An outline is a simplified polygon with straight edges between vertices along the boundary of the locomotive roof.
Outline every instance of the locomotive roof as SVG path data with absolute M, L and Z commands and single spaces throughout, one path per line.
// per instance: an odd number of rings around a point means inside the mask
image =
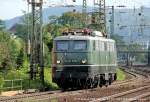
M 105 38 L 104 37 L 100 37 L 86 36 L 77 36 L 71 35 L 69 36 L 59 36 L 54 39 L 55 40 L 96 40 L 107 41 L 114 42 L 114 40 Z

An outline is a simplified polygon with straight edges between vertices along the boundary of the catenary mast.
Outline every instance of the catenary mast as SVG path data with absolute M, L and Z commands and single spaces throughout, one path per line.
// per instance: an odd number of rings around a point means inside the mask
M 39 67 L 40 69 L 40 78 L 43 85 L 44 83 L 44 70 L 43 55 L 43 41 L 42 26 L 43 22 L 42 11 L 43 0 L 27 0 L 28 3 L 31 7 L 32 11 L 31 15 L 32 13 L 32 21 L 31 28 L 30 41 L 31 45 L 30 50 L 31 54 L 30 52 L 30 77 L 31 79 L 35 79 L 37 77 L 38 69 Z

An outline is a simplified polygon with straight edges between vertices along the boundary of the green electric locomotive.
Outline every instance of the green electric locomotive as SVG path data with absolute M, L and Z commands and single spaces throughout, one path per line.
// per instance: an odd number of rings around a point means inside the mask
M 115 42 L 114 40 L 105 38 L 101 32 L 95 31 L 83 32 L 82 30 L 81 32 L 77 31 L 72 31 L 74 32 L 70 32 L 64 33 L 64 36 L 60 36 L 55 38 L 53 44 L 53 49 L 52 56 L 53 54 L 52 73 L 52 78 L 53 82 L 57 83 L 58 86 L 64 89 L 71 88 L 91 88 L 99 86 L 108 85 L 112 83 L 116 78 L 117 77 L 116 72 L 117 65 L 116 48 Z

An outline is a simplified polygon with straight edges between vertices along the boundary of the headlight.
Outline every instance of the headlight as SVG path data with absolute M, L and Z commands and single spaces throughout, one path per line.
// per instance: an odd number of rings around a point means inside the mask
M 57 64 L 60 64 L 62 62 L 59 60 L 57 60 Z
M 81 61 L 83 62 L 82 63 L 84 64 L 88 61 L 85 59 Z

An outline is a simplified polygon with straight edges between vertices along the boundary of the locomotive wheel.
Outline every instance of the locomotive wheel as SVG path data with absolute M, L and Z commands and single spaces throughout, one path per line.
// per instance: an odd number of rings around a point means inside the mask
M 67 90 L 67 87 L 63 86 L 61 89 L 62 93 L 63 92 Z
M 99 83 L 99 87 L 102 87 L 104 85 L 100 84 Z
M 99 85 L 99 87 L 102 87 L 103 85 L 103 80 L 100 80 Z
M 93 88 L 96 88 L 98 85 L 98 80 L 99 79 L 95 78 L 93 84 Z
M 115 72 L 114 76 L 114 80 L 117 80 L 117 74 Z
M 81 82 L 82 88 L 85 89 L 87 88 L 86 78 L 85 80 L 84 78 Z
M 99 85 L 99 87 L 102 87 L 104 85 L 104 81 L 105 81 L 103 77 L 104 76 L 100 76 Z
M 92 79 L 90 78 L 89 77 L 86 81 L 86 87 L 87 89 L 92 88 Z
M 70 81 L 70 86 L 71 90 L 75 90 L 74 89 L 76 85 L 75 80 L 73 78 L 71 82 Z
M 84 85 L 84 84 L 81 79 L 77 79 L 77 89 L 83 89 Z
M 105 87 L 108 87 L 109 83 L 109 81 L 107 80 L 105 80 Z
M 112 78 L 109 78 L 109 84 L 110 86 L 112 82 Z

